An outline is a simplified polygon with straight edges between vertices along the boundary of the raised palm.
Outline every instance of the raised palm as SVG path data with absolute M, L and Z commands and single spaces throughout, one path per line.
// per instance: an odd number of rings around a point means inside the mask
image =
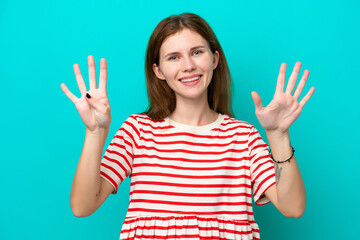
M 86 86 L 81 74 L 80 69 L 78 63 L 73 66 L 78 86 L 81 93 L 81 97 L 77 98 L 74 94 L 69 91 L 65 84 L 61 83 L 61 88 L 68 98 L 73 102 L 79 113 L 82 120 L 86 126 L 90 131 L 95 131 L 102 128 L 109 128 L 111 120 L 110 109 L 110 104 L 107 95 L 106 87 L 107 81 L 107 64 L 105 58 L 101 59 L 100 69 L 99 88 L 97 88 L 96 81 L 96 76 L 95 65 L 93 56 L 88 56 L 89 77 L 90 89 L 91 90 L 87 91 Z M 87 92 L 92 98 L 88 99 L 87 100 L 86 96 Z
M 255 113 L 260 123 L 264 128 L 266 130 L 271 131 L 275 130 L 281 133 L 285 133 L 298 117 L 307 101 L 310 99 L 314 92 L 315 88 L 311 87 L 307 94 L 298 103 L 298 99 L 304 87 L 309 75 L 309 71 L 305 70 L 301 79 L 293 94 L 297 78 L 301 67 L 301 63 L 297 62 L 289 79 L 285 92 L 284 91 L 286 67 L 285 62 L 281 65 L 276 88 L 275 94 L 271 102 L 265 107 L 263 107 L 260 96 L 256 92 L 252 92 L 252 97 L 255 104 Z

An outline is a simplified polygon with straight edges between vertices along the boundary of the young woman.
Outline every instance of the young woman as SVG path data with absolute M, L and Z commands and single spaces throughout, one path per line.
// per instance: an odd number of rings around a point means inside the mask
M 120 184 L 127 176 L 131 177 L 130 200 L 126 217 L 120 235 L 121 239 L 260 239 L 260 234 L 252 210 L 252 195 L 256 204 L 265 204 L 271 201 L 280 212 L 288 217 L 301 217 L 305 209 L 306 199 L 304 185 L 294 155 L 288 130 L 314 92 L 313 86 L 299 102 L 299 97 L 308 78 L 309 71 L 305 70 L 299 84 L 295 87 L 301 64 L 297 62 L 284 91 L 286 64 L 281 65 L 274 98 L 267 107 L 263 107 L 259 96 L 256 92 L 252 92 L 256 115 L 266 132 L 272 152 L 272 156 L 256 129 L 250 124 L 234 118 L 231 105 L 231 79 L 224 53 L 214 33 L 207 23 L 197 15 L 187 13 L 176 16 L 171 16 L 161 21 L 152 33 L 147 48 L 145 68 L 148 93 L 150 104 L 146 113 L 130 115 L 115 135 L 102 158 L 103 148 L 109 131 L 110 121 L 110 106 L 106 91 L 107 72 L 105 59 L 101 59 L 100 81 L 97 89 L 93 56 L 88 57 L 89 68 L 90 90 L 86 89 L 78 64 L 73 65 L 77 81 L 82 97 L 76 98 L 63 83 L 61 89 L 75 105 L 86 126 L 85 142 L 75 175 L 71 191 L 71 207 L 74 215 L 79 217 L 88 216 L 95 212 L 111 193 L 116 194 Z

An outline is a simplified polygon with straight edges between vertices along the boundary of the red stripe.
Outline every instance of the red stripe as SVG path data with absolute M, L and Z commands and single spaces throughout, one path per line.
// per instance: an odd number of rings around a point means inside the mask
M 244 225 L 248 225 L 248 223 L 255 224 L 256 224 L 256 222 L 252 220 L 244 219 L 223 219 L 215 217 L 203 217 L 194 215 L 190 215 L 188 216 L 184 215 L 184 216 L 144 216 L 145 217 L 137 216 L 131 216 L 125 217 L 124 225 L 125 224 L 131 224 L 137 221 L 141 221 L 156 220 L 168 221 L 172 219 L 196 219 L 200 222 L 203 221 L 207 222 L 212 221 L 216 221 L 220 223 L 228 224 L 240 225 L 238 226 Z M 253 230 L 258 231 L 258 228 Z
M 151 127 L 153 129 L 159 129 L 161 130 L 173 128 L 175 127 L 170 125 L 164 126 L 154 126 L 148 123 L 142 122 L 139 121 L 138 123 L 142 125 Z
M 121 231 L 121 234 L 125 234 L 134 235 L 130 232 L 134 232 L 138 230 L 141 232 L 145 230 L 155 230 L 188 229 L 190 232 L 190 229 L 197 229 L 201 231 L 205 231 L 205 234 L 210 234 L 206 231 L 213 231 L 221 233 L 227 233 L 236 235 L 240 235 L 243 237 L 246 235 L 252 235 L 258 229 L 253 229 L 249 231 L 239 231 L 232 229 L 222 229 L 218 227 L 201 227 L 197 225 L 186 225 L 178 226 L 174 225 L 170 226 L 142 226 L 138 224 L 136 227 L 129 229 L 125 229 Z M 225 238 L 221 238 L 217 236 L 209 236 L 203 237 L 199 235 L 189 235 L 181 234 L 180 236 L 176 234 L 174 235 L 166 235 L 166 236 L 151 234 L 153 235 L 143 235 L 145 234 L 137 235 L 135 234 L 133 238 L 126 238 L 129 239 L 134 239 L 134 237 L 141 239 L 143 238 L 158 239 L 164 238 L 164 239 L 168 238 L 172 238 L 177 239 L 180 237 L 181 239 L 186 238 L 194 238 L 192 237 L 198 238 L 201 240 L 209 239 L 234 240 L 232 239 Z M 250 239 L 258 239 L 256 238 L 250 237 Z M 250 224 L 245 224 L 248 225 Z
M 253 213 L 252 212 L 244 211 L 220 211 L 206 212 L 202 212 L 184 211 L 175 211 L 156 209 L 138 208 L 128 208 L 128 212 L 133 212 L 137 211 L 142 212 L 161 213 L 174 214 L 187 214 L 206 215 L 213 215 L 224 214 L 237 215 L 242 214 L 249 215 L 253 215 Z
M 115 159 L 113 159 L 107 156 L 104 156 L 103 158 L 111 162 L 117 164 L 126 174 L 127 170 L 120 162 Z M 116 170 L 114 168 L 114 173 L 118 174 Z M 131 165 L 129 168 L 131 169 Z M 103 162 L 100 163 L 103 164 Z
M 165 120 L 164 119 L 160 120 L 154 120 L 149 117 L 145 114 L 140 114 L 143 116 L 136 115 L 138 116 L 130 115 L 130 118 L 132 118 L 136 120 L 137 121 L 139 120 L 136 118 L 152 121 L 150 122 L 158 123 L 165 122 Z
M 256 173 L 260 167 L 264 166 L 266 163 L 266 166 L 269 162 L 272 166 L 272 161 L 271 160 L 267 160 L 267 161 L 260 163 L 253 171 L 253 173 Z
M 227 129 L 213 128 L 212 131 L 227 132 L 233 130 L 242 129 L 246 128 L 244 129 L 248 129 L 252 127 L 244 126 L 234 126 L 236 127 L 232 127 Z
M 143 203 L 162 204 L 172 205 L 181 206 L 227 206 L 252 206 L 251 201 L 250 203 L 248 202 L 184 202 L 159 200 L 143 199 L 132 199 L 129 204 L 138 202 Z
M 275 177 L 275 173 L 273 174 L 272 174 L 267 177 L 261 182 L 260 183 L 254 193 L 254 196 L 256 196 L 258 191 L 259 191 L 262 185 L 268 180 L 273 177 Z
M 127 157 L 125 157 L 125 155 L 123 155 L 118 151 L 114 149 L 115 150 L 110 150 L 110 148 L 108 148 L 106 152 L 107 152 L 119 155 L 121 154 L 124 158 L 124 159 L 128 159 L 126 158 L 129 157 L 132 159 L 133 157 L 132 153 L 131 153 L 128 151 L 127 150 L 125 146 L 117 143 L 116 142 L 110 143 L 109 147 L 110 146 L 114 146 L 121 149 L 124 149 L 127 155 Z
M 186 153 L 190 154 L 209 155 L 218 155 L 227 153 L 231 152 L 240 153 L 245 152 L 248 150 L 247 148 L 243 149 L 234 149 L 230 148 L 226 150 L 217 152 L 215 151 L 198 151 L 182 149 L 159 149 L 155 147 L 150 147 L 143 145 L 139 146 L 136 147 L 139 149 L 154 150 L 158 152 L 173 153 Z
M 108 169 L 114 173 L 122 182 L 124 179 L 114 168 L 104 163 L 101 163 L 101 167 L 102 166 Z M 122 168 L 124 171 L 126 175 L 126 171 L 127 172 L 125 168 L 122 167 Z
M 129 141 L 124 138 L 124 137 L 125 136 L 117 135 L 114 137 L 122 141 L 131 148 L 133 148 L 133 144 Z
M 212 147 L 224 147 L 228 146 L 232 144 L 243 144 L 247 143 L 247 140 L 241 141 L 234 140 L 227 143 L 206 143 L 194 142 L 178 140 L 179 141 L 157 141 L 153 139 L 149 138 L 141 137 L 140 140 L 142 140 L 145 142 L 153 142 L 159 145 L 165 145 L 178 144 L 182 144 L 195 146 Z
M 270 160 L 271 155 L 269 154 L 265 155 L 263 155 L 257 158 L 255 158 L 255 160 L 251 158 L 257 157 L 257 155 L 252 156 L 250 157 L 251 159 L 252 165 L 256 164 L 256 162 L 262 159 L 266 159 L 269 158 Z
M 253 151 L 259 148 L 265 148 L 261 150 L 264 151 L 268 151 L 268 146 L 265 142 L 264 144 L 259 144 L 253 147 L 252 150 Z
M 162 160 L 171 161 L 176 161 L 191 162 L 198 163 L 196 162 L 205 163 L 210 163 L 226 161 L 234 161 L 238 162 L 243 161 L 250 160 L 249 157 L 245 156 L 240 158 L 230 158 L 212 159 L 214 160 L 208 159 L 197 159 L 179 158 L 161 157 L 157 155 L 139 154 L 141 155 L 134 155 L 134 158 L 145 158 Z
M 249 137 L 254 135 L 258 135 L 260 133 L 258 131 L 253 131 L 255 132 L 250 132 Z M 255 128 L 251 128 L 254 129 L 255 130 Z
M 135 133 L 136 133 L 138 137 L 140 137 L 140 133 L 138 129 L 134 126 L 132 122 L 128 121 L 125 121 L 124 124 L 126 124 L 132 128 Z
M 124 128 L 123 129 L 122 128 L 123 132 L 127 134 L 133 142 L 136 146 L 136 142 L 133 136 L 129 131 Z
M 261 179 L 261 176 L 265 173 L 270 172 L 268 171 L 275 169 L 273 168 L 275 167 L 271 166 L 267 168 L 258 173 L 252 172 L 254 173 L 252 174 L 257 176 L 255 177 L 254 178 L 255 183 L 260 177 Z
M 141 232 L 145 230 L 155 230 L 188 229 L 197 229 L 201 231 L 204 231 L 206 235 L 210 234 L 206 231 L 210 231 L 214 230 L 216 232 L 222 233 L 226 232 L 231 234 L 244 236 L 247 235 L 259 234 L 259 229 L 254 229 L 253 227 L 251 231 L 238 231 L 233 229 L 228 229 L 224 228 L 222 229 L 218 227 L 201 227 L 198 225 L 186 225 L 178 226 L 174 225 L 166 226 L 141 226 L 140 224 L 136 224 L 136 226 L 132 228 L 128 229 L 123 229 L 120 234 L 127 234 L 132 235 L 134 231 L 139 230 Z M 194 235 L 189 235 L 181 234 L 181 236 L 175 235 L 168 235 L 164 236 L 152 234 L 153 235 L 146 235 L 143 234 L 139 235 L 133 235 L 139 239 L 146 238 L 156 239 L 167 238 L 173 238 L 177 239 L 177 238 L 181 237 L 181 239 L 189 237 L 193 238 Z M 234 221 L 217 221 L 222 225 L 229 224 L 241 226 L 245 225 L 251 228 L 250 221 L 245 222 L 240 222 L 234 223 Z M 234 240 L 232 239 L 222 238 L 215 236 L 211 236 L 203 237 L 199 235 L 195 235 L 195 239 L 196 238 L 203 239 L 209 239 Z M 260 239 L 251 235 L 251 239 Z M 129 239 L 135 239 L 134 238 L 126 238 Z M 212 219 L 208 221 L 213 221 Z
M 127 233 L 128 234 L 131 232 L 138 230 L 150 230 L 154 229 L 157 230 L 186 229 L 198 229 L 204 231 L 211 231 L 213 230 L 217 232 L 221 232 L 224 233 L 224 232 L 233 234 L 246 235 L 251 234 L 254 232 L 259 232 L 259 230 L 257 229 L 252 229 L 252 231 L 239 231 L 231 229 L 224 229 L 217 227 L 201 227 L 198 225 L 183 225 L 179 226 L 175 225 L 163 226 L 143 226 L 139 224 L 137 226 L 129 229 L 122 229 L 121 234 Z M 240 224 L 229 223 L 227 224 L 241 225 L 239 226 L 246 225 L 246 226 L 251 225 L 248 223 Z M 171 235 L 167 235 L 169 239 Z
M 224 139 L 231 138 L 235 136 L 244 136 L 250 134 L 246 132 L 237 132 L 233 134 L 225 136 L 218 136 L 206 135 L 202 135 L 184 132 L 168 133 L 158 133 L 158 134 L 151 131 L 141 129 L 139 130 L 145 133 L 150 134 L 156 137 L 163 137 L 182 136 L 188 136 L 196 138 L 200 138 L 215 139 Z
M 262 138 L 260 137 L 258 137 L 252 140 L 252 141 L 248 143 L 248 147 L 251 148 L 252 148 L 252 146 L 256 141 L 260 140 L 261 142 Z
M 152 172 L 138 172 L 134 173 L 133 171 L 132 176 L 132 177 L 137 176 L 154 176 L 171 177 L 180 178 L 199 179 L 214 179 L 218 178 L 233 179 L 244 179 L 242 178 L 250 179 L 250 176 L 243 174 L 245 175 L 234 175 L 236 176 L 230 175 L 212 175 L 198 176 L 186 175 L 176 174 Z
M 228 120 L 238 123 L 250 124 L 244 121 L 242 121 L 238 119 L 230 117 L 224 117 L 224 120 Z
M 118 189 L 118 186 L 116 182 L 108 175 L 102 171 L 100 171 L 100 174 L 110 181 L 115 187 L 115 191 L 114 194 L 116 194 Z
M 118 155 L 119 156 L 127 163 L 128 167 L 128 169 L 130 169 L 131 171 L 132 168 L 130 163 L 126 157 L 126 156 L 118 152 L 110 150 L 108 150 L 107 153 L 112 154 Z M 112 158 L 106 154 L 102 157 L 116 164 L 122 168 L 124 169 L 124 167 L 122 163 L 123 162 L 116 159 Z
M 187 234 L 183 234 L 177 235 L 179 234 L 171 235 L 164 235 L 166 236 L 151 234 L 153 235 L 145 235 L 141 233 L 141 235 L 135 234 L 134 237 L 127 237 L 126 240 L 145 239 L 178 239 L 180 236 L 182 240 L 183 239 L 191 239 L 208 240 L 234 240 L 232 239 L 215 236 L 201 236 L 197 234 L 191 234 L 185 235 Z M 254 237 L 250 239 L 256 240 L 260 240 L 259 239 Z
M 139 164 L 133 164 L 133 168 L 136 167 L 147 167 L 145 166 L 152 167 L 170 168 L 174 169 L 189 170 L 199 171 L 201 170 L 205 171 L 218 170 L 222 170 L 226 169 L 231 170 L 242 170 L 240 169 L 250 170 L 250 167 L 248 166 L 236 166 L 238 167 L 228 166 L 210 167 L 196 168 L 198 167 L 184 167 L 171 165 L 167 165 L 151 163 L 143 163 Z
M 251 198 L 252 196 L 251 194 L 243 193 L 245 192 L 237 193 L 193 193 L 173 192 L 163 191 L 143 190 L 134 190 L 130 192 L 130 196 L 135 193 L 145 194 L 160 195 L 178 196 L 189 197 L 221 197 L 225 196 L 234 197 L 247 197 Z M 251 189 L 248 190 L 251 191 Z
M 244 122 L 237 121 L 233 121 L 231 122 L 222 123 L 219 125 L 224 126 L 226 126 L 232 124 L 241 124 L 250 125 Z M 224 120 L 230 120 L 228 118 L 224 118 Z M 250 127 L 251 129 L 251 126 Z
M 251 185 L 247 184 L 205 184 L 207 185 L 201 184 L 190 184 L 174 183 L 166 182 L 146 181 L 132 181 L 130 185 L 130 186 L 134 186 L 139 184 L 150 185 L 159 185 L 166 186 L 190 188 L 250 188 L 251 190 Z

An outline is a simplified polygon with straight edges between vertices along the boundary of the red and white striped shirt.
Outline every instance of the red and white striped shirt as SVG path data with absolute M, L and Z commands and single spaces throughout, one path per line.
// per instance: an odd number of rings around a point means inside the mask
M 275 173 L 268 149 L 268 145 L 264 143 L 257 130 L 251 124 L 220 114 L 215 122 L 204 126 L 191 126 L 178 123 L 166 118 L 160 121 L 155 121 L 143 114 L 133 114 L 125 121 L 112 140 L 104 155 L 101 164 L 101 176 L 113 185 L 115 195 L 120 184 L 128 175 L 131 179 L 129 206 L 121 232 L 120 239 L 232 239 L 259 239 L 259 228 L 254 219 L 252 205 L 252 194 L 257 205 L 265 204 L 270 201 L 263 193 L 275 183 Z

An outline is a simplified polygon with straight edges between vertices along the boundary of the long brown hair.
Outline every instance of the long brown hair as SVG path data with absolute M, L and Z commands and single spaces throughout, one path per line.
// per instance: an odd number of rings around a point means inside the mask
M 155 120 L 163 119 L 171 114 L 175 110 L 176 102 L 175 94 L 165 81 L 158 79 L 153 70 L 153 63 L 159 65 L 159 55 L 161 46 L 165 39 L 174 34 L 186 28 L 194 31 L 201 35 L 208 43 L 212 53 L 219 52 L 219 62 L 217 67 L 214 71 L 212 80 L 208 87 L 208 101 L 210 108 L 216 112 L 228 115 L 234 117 L 231 103 L 232 95 L 232 83 L 229 68 L 223 51 L 213 31 L 207 22 L 199 16 L 191 13 L 186 13 L 179 15 L 173 15 L 164 19 L 157 25 L 149 39 L 146 52 L 145 69 L 148 96 L 149 100 L 149 105 L 145 113 L 151 118 Z

